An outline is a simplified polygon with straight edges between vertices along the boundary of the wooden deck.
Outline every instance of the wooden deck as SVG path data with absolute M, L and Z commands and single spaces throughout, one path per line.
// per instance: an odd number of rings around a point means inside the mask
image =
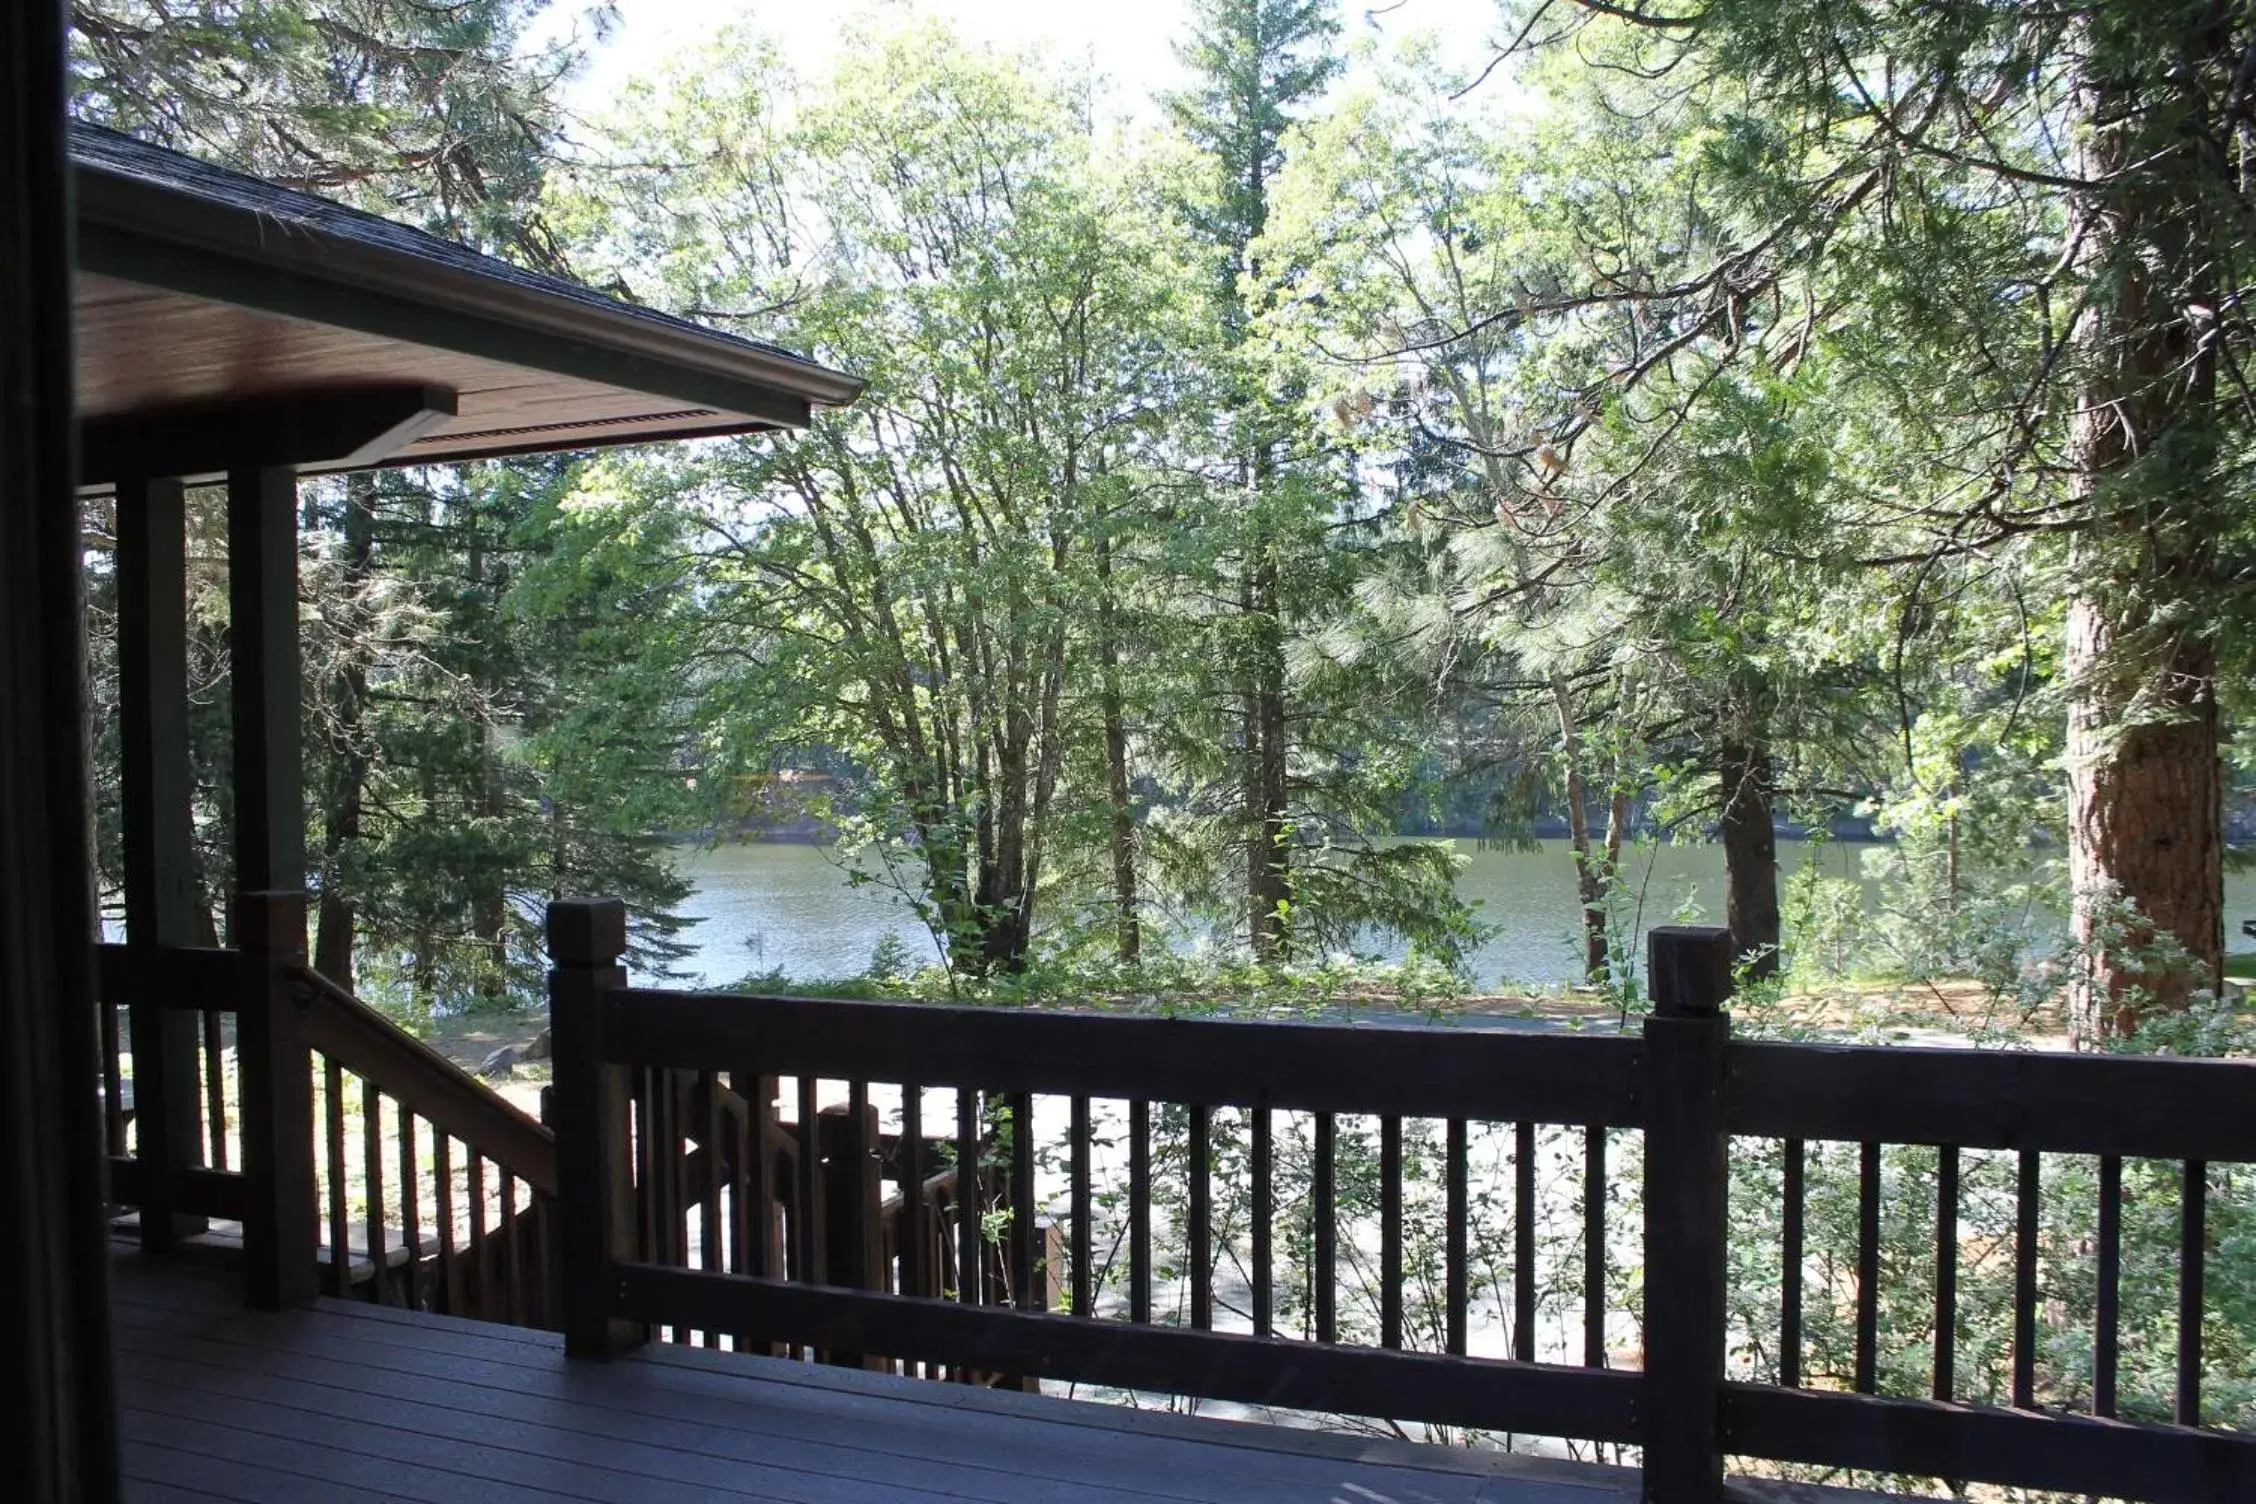
M 332 1300 L 279 1316 L 242 1309 L 234 1270 L 123 1252 L 115 1262 L 116 1339 L 128 1499 L 506 1504 L 535 1500 L 987 1501 L 1015 1504 L 1629 1504 L 1637 1498 L 1636 1474 L 1559 1462 L 1330 1435 L 935 1384 L 718 1353 L 661 1349 L 609 1364 L 568 1362 L 555 1335 Z

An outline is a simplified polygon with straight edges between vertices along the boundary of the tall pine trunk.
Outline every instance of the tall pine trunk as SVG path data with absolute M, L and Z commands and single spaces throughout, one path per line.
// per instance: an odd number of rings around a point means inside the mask
M 315 969 L 348 991 L 352 989 L 357 914 L 340 869 L 362 834 L 365 786 L 370 764 L 364 735 L 368 672 L 372 651 L 366 598 L 373 572 L 376 477 L 362 472 L 346 478 L 343 524 L 344 556 L 340 594 L 341 615 L 348 637 L 341 647 L 332 697 L 331 777 L 323 823 L 320 894 L 314 955 Z
M 1735 951 L 1743 958 L 1753 952 L 1749 974 L 1761 979 L 1776 975 L 1780 965 L 1781 919 L 1777 888 L 1776 844 L 1773 823 L 1775 802 L 1772 759 L 1768 746 L 1741 727 L 1727 731 L 1721 746 L 1720 769 L 1722 804 L 1721 835 L 1726 867 L 1726 923 L 1731 932 Z
M 2090 72 L 2082 81 L 2087 189 L 2078 198 L 2085 274 L 2093 287 L 2074 341 L 2081 385 L 2071 453 L 2076 496 L 2091 512 L 2076 549 L 2077 593 L 2067 617 L 2064 667 L 2068 683 L 2069 846 L 2076 940 L 2096 961 L 2075 997 L 2079 1026 L 2088 1033 L 2126 1032 L 2136 1025 L 2136 1002 L 2183 1008 L 2192 989 L 2221 982 L 2223 911 L 2221 733 L 2209 605 L 2230 491 L 2217 474 L 2215 263 L 2197 228 L 2211 160 L 2155 93 L 2187 87 L 2181 60 L 2143 70 L 2171 81 L 2148 91 Z M 2151 44 L 2223 68 L 2221 23 L 2214 37 L 2156 38 Z M 2149 965 L 2139 952 L 2166 933 L 2194 957 L 2191 971 Z
M 1100 523 L 1094 539 L 1096 573 L 1099 585 L 1098 620 L 1101 707 L 1111 819 L 1111 858 L 1119 960 L 1132 966 L 1141 962 L 1141 943 L 1135 827 L 1132 805 L 1113 580 L 1111 540 Z
M 1568 826 L 1582 912 L 1585 981 L 1601 981 L 1609 974 L 1607 933 L 1604 900 L 1609 871 L 1594 855 L 1588 813 L 1588 788 L 1584 768 L 1584 747 L 1571 689 L 1564 676 L 1552 676 L 1550 690 L 1561 738 Z
M 1285 907 L 1290 888 L 1287 812 L 1287 716 L 1281 618 L 1277 603 L 1277 570 L 1267 539 L 1257 537 L 1255 557 L 1250 566 L 1245 593 L 1253 642 L 1248 715 L 1247 775 L 1249 929 L 1255 957 L 1266 962 L 1283 958 L 1287 942 Z

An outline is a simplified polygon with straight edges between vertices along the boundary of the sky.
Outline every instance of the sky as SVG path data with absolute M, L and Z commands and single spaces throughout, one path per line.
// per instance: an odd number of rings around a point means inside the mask
M 1189 0 L 616 0 L 618 22 L 568 92 L 572 107 L 585 114 L 599 114 L 626 81 L 657 70 L 667 56 L 713 36 L 726 26 L 744 21 L 777 40 L 792 65 L 811 74 L 822 71 L 834 52 L 842 21 L 866 10 L 943 17 L 967 37 L 1014 47 L 1038 46 L 1066 58 L 1088 61 L 1108 84 L 1105 99 L 1116 111 L 1131 118 L 1147 115 L 1151 95 L 1184 82 L 1172 46 L 1188 29 Z M 1497 31 L 1498 0 L 1341 0 L 1342 43 L 1370 37 L 1389 50 L 1418 30 L 1442 36 L 1449 54 L 1486 59 L 1486 43 Z M 537 40 L 569 30 L 588 8 L 583 0 L 555 0 L 533 37 Z

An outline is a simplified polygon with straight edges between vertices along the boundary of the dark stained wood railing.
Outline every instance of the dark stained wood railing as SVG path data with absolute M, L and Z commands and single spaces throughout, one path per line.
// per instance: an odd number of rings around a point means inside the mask
M 555 1143 L 551 1131 L 436 1051 L 310 968 L 293 964 L 285 973 L 301 1010 L 299 1024 L 317 1072 L 325 1239 L 323 1288 L 375 1302 L 534 1327 L 554 1326 L 552 1233 L 557 1179 Z
M 1638 1038 L 1505 1030 L 1284 1024 L 674 993 L 625 986 L 623 912 L 599 902 L 551 908 L 564 1327 L 572 1352 L 600 1356 L 655 1336 L 970 1377 L 1047 1380 L 1641 1447 L 1651 1500 L 1713 1504 L 1727 1456 L 2162 1501 L 2256 1498 L 2256 1438 L 2198 1425 L 2206 1166 L 2256 1159 L 2256 1065 L 1770 1044 L 1729 1037 L 1729 937 L 1719 930 L 1654 933 L 1654 1013 Z M 2182 1161 L 2178 1425 L 2113 1419 L 2124 1157 Z M 2100 1155 L 2098 1370 L 2090 1416 L 2037 1407 L 2034 1335 L 2048 1254 L 2037 1231 L 2042 1155 Z M 2017 1155 L 2011 1403 L 1971 1404 L 1954 1382 L 1961 1154 Z M 1936 1145 L 1935 1380 L 1922 1397 L 1879 1393 L 1881 1146 Z M 1774 1383 L 1735 1377 L 1727 1355 L 1728 1198 L 1777 1148 L 1781 1278 Z M 1812 1164 L 1828 1142 L 1856 1146 L 1851 1362 L 1839 1381 L 1806 1370 Z M 1441 1216 L 1438 1324 L 1409 1320 L 1407 1141 L 1439 1143 Z M 1216 1189 L 1225 1174 L 1251 1198 L 1253 1268 L 1223 1331 L 1214 1279 Z M 1512 1294 L 1494 1352 L 1474 1351 L 1468 1241 L 1489 1234 L 1513 1254 L 1486 1282 Z M 1274 1274 L 1286 1140 L 1306 1246 L 1293 1337 Z M 1580 1221 L 1562 1240 L 1580 1254 L 1539 1284 L 1538 1253 L 1561 1242 L 1537 1203 L 1563 1180 Z M 1641 1301 L 1617 1280 L 1627 1218 L 1642 1218 Z M 1498 1191 L 1468 1185 L 1468 1160 L 1491 1144 L 1511 1150 Z M 1343 1308 L 1346 1267 L 1376 1269 L 1372 1310 Z M 1038 1176 L 1034 1127 L 1046 1104 L 1066 1141 Z M 1091 1145 L 1109 1129 L 1127 1162 L 1102 1181 Z M 1109 1200 L 1124 1273 L 1093 1226 Z M 882 1134 L 877 1102 L 891 1102 L 899 1133 Z M 1536 1361 L 1564 1344 L 1582 1363 Z M 1508 1204 L 1507 1229 L 1478 1220 Z
M 238 917 L 245 949 L 101 946 L 97 955 L 104 1042 L 101 1083 L 110 1134 L 111 1201 L 143 1208 L 160 1182 L 171 1215 L 240 1223 L 252 1303 L 281 1306 L 322 1293 L 534 1326 L 554 1326 L 556 1150 L 550 1130 L 377 1012 L 302 964 L 295 947 L 256 944 L 267 933 L 303 932 L 295 895 L 274 904 L 246 900 Z M 146 1068 L 119 1017 L 135 1006 L 194 1014 L 199 1045 L 198 1122 L 194 1159 L 162 1166 L 146 1157 L 135 1129 L 133 1081 Z
M 1732 1451 L 1779 1460 L 2141 1500 L 2256 1498 L 2256 1437 L 2201 1428 L 2204 1190 L 2210 1162 L 2256 1162 L 2256 1067 L 2248 1063 L 1964 1050 L 1859 1048 L 1747 1042 L 1729 1048 L 1726 1123 L 1737 1138 L 1782 1141 L 1782 1310 L 1777 1384 L 1727 1383 L 1723 1395 L 1724 1434 Z M 2174 1425 L 2126 1424 L 2116 1417 L 2121 1328 L 2122 1168 L 2128 1158 L 2181 1164 Z M 1906 1144 L 1935 1146 L 1932 1331 L 1927 1395 L 1879 1395 L 1877 1379 L 1883 1148 Z M 2098 1177 L 2091 1387 L 2082 1415 L 2037 1400 L 2043 1271 L 2069 1250 L 2048 1250 L 2040 1197 L 2046 1156 L 2097 1156 Z M 2012 1171 L 2011 1350 L 2004 1408 L 1967 1403 L 1958 1368 L 1964 1155 L 2005 1153 Z M 1857 1146 L 1852 1364 L 1846 1388 L 1809 1388 L 1803 1350 L 1808 1164 L 1820 1140 Z

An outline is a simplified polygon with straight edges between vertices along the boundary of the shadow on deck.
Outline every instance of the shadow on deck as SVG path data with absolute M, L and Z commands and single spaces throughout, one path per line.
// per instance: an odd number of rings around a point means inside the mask
M 280 1315 L 244 1310 L 233 1270 L 122 1251 L 113 1263 L 121 1415 L 128 1500 L 359 1501 L 496 1504 L 536 1500 L 990 1501 L 1017 1504 L 1627 1504 L 1639 1495 L 1633 1471 L 1137 1411 L 1056 1398 L 943 1385 L 738 1355 L 654 1346 L 611 1364 L 567 1361 L 555 1334 L 332 1300 Z

